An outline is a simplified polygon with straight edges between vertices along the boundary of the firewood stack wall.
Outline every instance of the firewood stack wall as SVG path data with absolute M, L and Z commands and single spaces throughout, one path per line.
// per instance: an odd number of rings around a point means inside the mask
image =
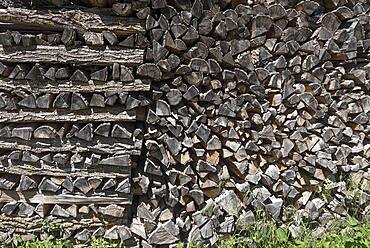
M 370 3 L 366 0 L 138 0 L 133 1 L 81 0 L 34 0 L 30 1 L 1 1 L 4 8 L 0 10 L 0 63 L 0 88 L 1 214 L 0 237 L 6 242 L 13 242 L 14 236 L 20 234 L 25 240 L 37 236 L 46 237 L 45 220 L 59 225 L 52 234 L 79 242 L 98 237 L 123 240 L 129 245 L 143 247 L 174 246 L 179 242 L 200 241 L 213 246 L 220 237 L 254 221 L 256 212 L 261 208 L 279 223 L 295 219 L 289 229 L 293 237 L 299 234 L 299 223 L 304 220 L 317 221 L 323 229 L 332 219 L 344 217 L 349 214 L 351 204 L 356 203 L 360 214 L 369 211 L 370 190 Z

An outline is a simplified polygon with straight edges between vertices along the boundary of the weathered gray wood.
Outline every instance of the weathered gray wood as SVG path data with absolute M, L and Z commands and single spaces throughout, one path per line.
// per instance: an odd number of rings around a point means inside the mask
M 112 50 L 108 48 L 103 50 L 98 50 L 86 47 L 67 49 L 63 46 L 37 46 L 37 48 L 33 50 L 19 50 L 11 48 L 5 48 L 1 46 L 0 49 L 0 61 L 19 63 L 24 62 L 42 63 L 63 64 L 73 64 L 106 65 L 117 63 L 128 65 L 137 65 L 142 63 L 143 61 L 144 50 L 138 49 Z
M 119 36 L 127 36 L 134 33 L 144 31 L 143 26 L 140 20 L 134 19 L 111 16 L 103 16 L 96 14 L 79 10 L 53 11 L 32 10 L 19 8 L 10 8 L 6 9 L 0 9 L 0 21 L 10 23 L 21 25 L 22 28 L 31 27 L 37 30 L 42 29 L 47 30 L 60 31 L 64 30 L 64 26 L 69 26 L 80 31 L 90 31 L 97 32 L 110 31 Z
M 0 149 L 9 150 L 13 150 L 30 151 L 35 153 L 56 152 L 87 152 L 92 151 L 109 154 L 113 154 L 117 152 L 125 153 L 133 155 L 139 155 L 142 143 L 141 141 L 136 141 L 133 145 L 121 143 L 112 145 L 106 144 L 93 144 L 89 145 L 85 144 L 64 144 L 60 146 L 47 147 L 43 147 L 36 143 L 26 144 L 19 144 L 14 142 L 10 142 L 0 141 Z
M 91 80 L 91 85 L 90 83 L 85 85 L 79 84 L 73 81 L 63 82 L 51 81 L 39 82 L 35 82 L 28 80 L 12 80 L 0 79 L 0 89 L 9 91 L 18 90 L 28 91 L 36 93 L 54 93 L 52 94 L 63 92 L 78 92 L 82 93 L 101 92 L 118 92 L 116 93 L 131 91 L 149 91 L 150 87 L 150 81 L 137 79 L 133 82 L 108 81 L 103 84 L 100 84 Z
M 71 113 L 69 114 L 59 114 L 56 112 L 38 112 L 40 113 L 32 112 L 22 112 L 16 113 L 0 111 L 0 123 L 6 123 L 15 122 L 19 123 L 24 122 L 91 122 L 114 121 L 136 121 L 136 113 L 133 111 L 126 112 L 122 112 L 117 114 L 105 113 L 96 113 L 93 115 L 86 114 L 88 115 L 76 114 Z
M 75 204 L 79 205 L 92 204 L 110 204 L 127 205 L 132 203 L 132 195 L 127 195 L 124 197 L 115 197 L 93 196 L 89 197 L 80 195 L 63 194 L 57 195 L 45 195 L 30 191 L 28 192 L 18 192 L 2 190 L 0 192 L 0 202 L 12 202 L 16 201 L 21 202 L 25 202 L 39 204 L 37 203 L 50 204 Z
M 118 172 L 113 171 L 108 173 L 98 171 L 93 169 L 85 170 L 78 170 L 74 171 L 66 169 L 62 170 L 54 168 L 39 168 L 32 166 L 17 166 L 17 165 L 10 167 L 0 167 L 0 171 L 4 173 L 12 174 L 17 175 L 24 175 L 33 176 L 31 175 L 39 176 L 43 176 L 66 177 L 68 176 L 73 177 L 96 177 L 116 179 L 117 177 L 122 178 L 127 178 L 131 176 L 131 164 L 127 165 L 127 166 L 127 170 L 121 169 L 126 167 L 122 167 Z

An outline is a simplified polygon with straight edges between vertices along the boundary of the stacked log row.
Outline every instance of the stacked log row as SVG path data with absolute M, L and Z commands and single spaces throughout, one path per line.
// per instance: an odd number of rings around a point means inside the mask
M 345 217 L 356 199 L 356 208 L 363 214 L 369 210 L 369 169 L 370 147 L 369 138 L 370 90 L 369 51 L 370 6 L 368 1 L 277 1 L 213 0 L 175 1 L 154 0 L 141 2 L 147 3 L 137 14 L 150 10 L 145 25 L 148 38 L 151 44 L 145 55 L 147 76 L 159 82 L 153 84 L 153 102 L 147 116 L 148 131 L 145 135 L 147 159 L 139 180 L 146 183 L 132 231 L 141 237 L 141 247 L 176 244 L 180 240 L 184 242 L 200 241 L 213 246 L 221 235 L 232 233 L 239 228 L 254 221 L 256 211 L 261 208 L 277 221 L 296 220 L 289 228 L 293 237 L 299 235 L 299 223 L 304 220 L 316 221 L 324 227 L 332 218 Z
M 129 240 L 132 236 L 128 227 L 133 198 L 132 171 L 137 165 L 143 142 L 143 122 L 146 116 L 146 107 L 150 102 L 145 96 L 150 87 L 150 79 L 137 76 L 137 68 L 143 63 L 145 39 L 141 20 L 81 10 L 76 7 L 69 9 L 42 9 L 41 5 L 35 5 L 36 9 L 9 8 L 0 10 L 0 154 L 0 238 L 3 243 L 15 242 L 19 236 L 24 240 L 53 237 L 83 242 L 96 238 Z

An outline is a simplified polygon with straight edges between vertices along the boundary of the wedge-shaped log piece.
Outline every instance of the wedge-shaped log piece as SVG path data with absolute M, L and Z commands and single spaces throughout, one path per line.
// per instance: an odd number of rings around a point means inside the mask
M 56 130 L 50 126 L 44 125 L 45 126 L 41 126 L 36 129 L 33 134 L 35 139 L 54 139 L 56 136 Z
M 76 31 L 72 28 L 73 27 L 67 26 L 63 29 L 62 37 L 61 35 L 61 40 L 65 46 L 71 46 L 73 45 L 75 40 L 76 40 Z
M 115 180 L 111 178 L 112 179 L 110 179 L 103 185 L 102 189 L 103 191 L 111 188 L 115 186 L 116 184 L 116 180 Z
M 88 79 L 84 72 L 78 69 L 76 70 L 75 71 L 70 78 L 71 81 L 84 82 L 88 82 Z
M 37 187 L 37 183 L 31 178 L 26 175 L 22 175 L 18 186 L 16 190 L 17 191 L 24 191 L 36 188 Z
M 36 108 L 36 100 L 34 95 L 27 95 L 29 96 L 25 96 L 22 100 L 18 102 L 18 105 L 21 106 L 28 108 Z
M 19 204 L 18 202 L 12 202 L 8 203 L 4 204 L 5 205 L 1 208 L 1 212 L 7 215 L 11 215 L 17 208 Z
M 123 82 L 133 82 L 135 80 L 131 70 L 126 67 L 122 65 L 121 64 L 121 69 L 120 80 Z
M 21 127 L 19 128 L 13 128 L 12 131 L 12 137 L 19 138 L 25 140 L 30 140 L 32 136 L 33 130 L 33 128 L 31 127 Z
M 94 80 L 98 81 L 102 81 L 104 82 L 108 80 L 108 68 L 106 67 L 102 69 L 95 72 L 91 74 L 91 79 Z
M 44 75 L 45 73 L 43 69 L 39 64 L 35 64 L 32 68 L 28 73 L 25 78 L 26 79 L 28 79 L 32 81 L 40 81 L 44 80 Z
M 86 109 L 88 105 L 88 103 L 87 101 L 81 94 L 77 93 L 72 93 L 71 102 L 71 110 L 79 110 Z
M 144 50 L 140 49 L 135 49 L 113 50 L 107 48 L 103 50 L 93 49 L 88 47 L 84 47 L 67 49 L 63 46 L 37 46 L 37 48 L 33 50 L 20 50 L 13 48 L 9 48 L 0 47 L 0 61 L 4 61 L 16 63 L 27 61 L 27 62 L 38 63 L 67 64 L 78 64 L 101 65 L 109 65 L 113 63 L 118 63 L 128 65 L 137 65 L 142 63 L 143 61 Z
M 81 191 L 85 194 L 87 194 L 92 188 L 90 184 L 87 179 L 83 177 L 80 177 L 76 179 L 73 183 L 74 187 L 75 187 Z
M 251 34 L 252 32 L 252 38 L 256 37 L 265 33 L 269 30 L 273 23 L 273 21 L 271 18 L 271 17 L 263 15 L 258 15 L 253 19 L 252 24 L 252 29 Z
M 10 79 L 15 79 L 20 80 L 24 79 L 29 69 L 28 66 L 27 66 L 23 64 L 18 64 L 20 65 L 16 65 L 11 72 L 8 77 Z
M 11 137 L 11 130 L 9 126 L 6 126 L 0 129 L 0 137 L 7 138 Z
M 92 134 L 93 129 L 93 125 L 90 123 L 86 125 L 77 132 L 74 135 L 78 138 L 88 141 L 91 141 L 93 138 L 93 132 Z
M 70 102 L 70 93 L 66 92 L 62 92 L 56 97 L 53 104 L 53 108 L 69 108 Z
M 15 182 L 13 182 L 9 180 L 6 178 L 0 178 L 0 189 L 10 190 L 15 186 Z
M 130 179 L 128 178 L 126 179 L 123 180 L 123 181 L 119 183 L 115 191 L 118 192 L 122 193 L 126 193 L 129 194 L 131 190 L 131 188 Z
M 111 121 L 116 122 L 123 121 L 136 121 L 137 118 L 135 112 L 122 112 L 117 114 L 105 113 L 96 113 L 93 115 L 84 115 L 69 113 L 71 114 L 60 114 L 56 112 L 41 112 L 37 113 L 31 112 L 24 112 L 12 113 L 8 112 L 0 111 L 0 123 L 29 122 L 102 122 Z
M 101 165 L 121 166 L 126 166 L 124 167 L 131 166 L 131 161 L 130 163 L 129 155 L 118 155 L 120 156 L 109 157 L 105 159 L 103 159 L 98 163 Z
M 90 107 L 105 107 L 105 100 L 104 96 L 103 96 L 99 94 L 93 94 L 90 101 Z
M 46 109 L 50 108 L 52 101 L 52 95 L 50 94 L 47 94 L 43 95 L 37 98 L 36 101 L 37 108 Z
M 50 213 L 50 215 L 55 216 L 67 218 L 70 217 L 70 213 L 66 210 L 60 206 L 56 204 L 53 208 Z
M 30 216 L 32 215 L 35 209 L 36 208 L 31 205 L 25 202 L 21 202 L 18 206 L 18 210 L 17 215 L 22 216 L 20 217 Z
M 105 137 L 109 137 L 110 131 L 110 123 L 103 123 L 99 125 L 94 131 L 94 133 L 95 133 L 101 136 Z
M 121 218 L 125 216 L 125 208 L 122 207 L 117 205 L 110 205 L 106 207 L 101 207 L 99 208 L 99 212 L 100 212 L 104 215 L 110 216 L 118 218 Z
M 136 19 L 125 18 L 113 16 L 105 16 L 79 10 L 55 11 L 47 10 L 47 11 L 23 9 L 21 8 L 0 9 L 0 21 L 3 22 L 18 24 L 24 27 L 28 26 L 36 29 L 37 30 L 41 29 L 55 31 L 62 31 L 66 25 L 79 31 L 90 31 L 97 32 L 110 31 L 119 36 L 127 36 L 139 32 L 143 32 L 144 30 L 142 23 Z
M 113 126 L 112 133 L 112 137 L 117 138 L 127 139 L 131 139 L 132 135 L 132 133 L 125 128 L 120 125 L 117 124 Z
M 38 187 L 39 189 L 39 190 L 43 191 L 47 191 L 54 192 L 54 193 L 58 191 L 60 187 L 49 179 L 45 178 L 43 178 L 43 179 L 40 183 Z
M 85 32 L 83 36 L 84 39 L 86 44 L 92 46 L 103 46 L 104 44 L 103 34 L 102 33 L 90 32 Z

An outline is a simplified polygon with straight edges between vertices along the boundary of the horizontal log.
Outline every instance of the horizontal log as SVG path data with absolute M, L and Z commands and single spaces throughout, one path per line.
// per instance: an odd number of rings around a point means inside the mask
M 0 46 L 0 61 L 5 62 L 22 63 L 20 62 L 39 63 L 64 64 L 77 64 L 100 65 L 109 65 L 116 63 L 127 65 L 137 65 L 143 63 L 144 50 L 140 49 L 134 49 L 114 50 L 107 48 L 103 50 L 94 49 L 84 46 L 84 47 L 68 49 L 64 46 L 37 46 L 34 50 L 29 50 L 14 48 Z
M 46 145 L 43 142 L 41 146 L 37 142 L 33 142 L 28 144 L 21 144 L 13 142 L 0 141 L 0 150 L 13 150 L 30 151 L 34 153 L 55 152 L 69 152 L 73 153 L 92 152 L 104 154 L 113 154 L 117 153 L 124 154 L 136 155 L 140 155 L 140 150 L 142 145 L 142 141 L 138 141 L 133 145 L 127 144 L 121 143 L 123 142 L 113 144 L 113 145 L 106 144 L 86 145 L 89 143 L 83 143 L 79 142 L 78 144 L 63 144 L 60 146 L 53 145 L 49 147 L 41 147 Z
M 16 218 L 13 216 L 9 216 L 2 214 L 0 217 L 0 231 L 5 233 L 11 230 L 17 229 L 17 234 L 27 234 L 31 233 L 35 234 L 39 234 L 44 232 L 45 221 L 44 217 L 40 217 L 39 215 L 35 214 L 30 217 L 23 217 L 17 216 Z M 63 227 L 64 230 L 68 230 L 71 232 L 76 232 L 76 230 L 89 230 L 90 233 L 92 233 L 99 228 L 108 226 L 107 225 L 106 221 L 98 218 L 91 218 L 87 217 L 77 218 L 66 218 L 68 219 L 53 217 L 48 217 L 48 224 L 51 226 L 56 226 Z M 112 218 L 109 222 L 109 226 L 114 225 L 127 225 L 127 216 L 121 218 L 115 218 L 112 224 Z
M 0 167 L 0 173 L 6 173 L 18 175 L 26 175 L 30 176 L 34 175 L 43 176 L 66 177 L 68 176 L 73 177 L 87 177 L 110 178 L 126 178 L 131 176 L 131 171 L 130 167 L 121 167 L 119 172 L 103 172 L 97 171 L 91 168 L 87 171 L 79 170 L 75 169 L 75 171 L 67 170 L 62 170 L 54 168 L 37 168 L 33 166 L 24 166 L 14 165 L 10 167 Z
M 64 194 L 56 195 L 46 195 L 35 192 L 27 191 L 29 192 L 17 192 L 13 191 L 1 190 L 0 193 L 0 202 L 25 202 L 39 204 L 39 203 L 48 204 L 75 204 L 79 205 L 90 204 L 108 204 L 127 205 L 132 204 L 132 196 L 128 195 L 124 197 L 115 197 L 93 196 L 91 197 L 79 195 Z
M 119 93 L 123 92 L 144 91 L 150 91 L 150 85 L 149 81 L 144 81 L 137 79 L 133 82 L 127 83 L 111 81 L 107 82 L 103 84 L 95 84 L 90 80 L 91 84 L 85 85 L 78 84 L 73 82 L 68 82 L 58 83 L 57 81 L 37 82 L 32 82 L 29 80 L 0 80 L 0 89 L 7 91 L 19 91 L 19 90 L 27 92 L 40 93 L 47 93 L 56 94 L 62 92 L 74 92 L 87 93 L 100 92 Z
M 0 123 L 9 123 L 32 122 L 107 122 L 114 121 L 112 122 L 129 121 L 137 121 L 136 114 L 134 111 L 122 112 L 118 114 L 104 113 L 96 113 L 88 115 L 74 114 L 73 113 L 67 114 L 59 114 L 56 112 L 38 112 L 40 113 L 32 112 L 18 112 L 12 113 L 10 112 L 0 111 Z
M 8 8 L 6 9 L 0 9 L 0 22 L 18 24 L 20 28 L 31 28 L 39 30 L 59 31 L 63 31 L 64 26 L 69 26 L 83 33 L 87 31 L 101 32 L 106 31 L 114 32 L 117 36 L 121 37 L 128 36 L 135 33 L 145 31 L 142 22 L 135 18 L 126 18 L 114 16 L 95 14 L 97 13 L 86 12 L 79 10 L 54 11 L 48 10 L 33 10 L 21 8 Z

